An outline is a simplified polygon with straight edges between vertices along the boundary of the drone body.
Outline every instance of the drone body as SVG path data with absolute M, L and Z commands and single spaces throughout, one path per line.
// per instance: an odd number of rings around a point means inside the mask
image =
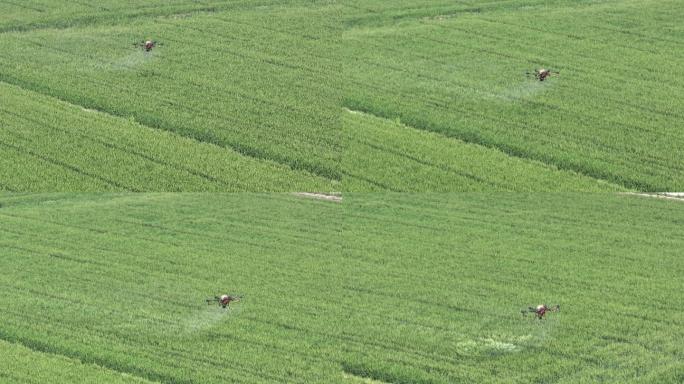
M 207 304 L 214 302 L 218 303 L 218 305 L 225 309 L 226 308 L 228 308 L 231 302 L 236 302 L 240 301 L 242 297 L 240 296 L 236 296 L 225 294 L 224 294 L 220 296 L 214 296 L 213 300 L 212 298 L 206 299 Z
M 142 48 L 145 52 L 149 52 L 159 45 L 163 45 L 162 44 L 157 42 L 158 41 L 150 40 L 145 40 L 134 44 L 134 46 L 136 46 Z
M 560 72 L 554 71 L 549 70 L 547 69 L 541 68 L 537 70 L 534 73 L 536 79 L 543 82 L 546 78 L 551 76 L 553 74 L 557 74 Z
M 546 305 L 538 305 L 535 310 L 535 313 L 539 319 L 543 318 L 548 308 Z
M 535 307 L 529 307 L 525 310 L 526 309 L 520 310 L 524 317 L 529 313 L 534 313 L 537 319 L 544 319 L 547 312 L 560 312 L 560 305 L 557 305 L 550 307 L 545 304 L 541 304 Z
M 220 306 L 221 304 L 222 308 L 226 308 L 228 305 L 229 307 L 230 302 L 234 300 L 235 299 L 231 296 L 227 295 L 222 295 L 220 298 Z

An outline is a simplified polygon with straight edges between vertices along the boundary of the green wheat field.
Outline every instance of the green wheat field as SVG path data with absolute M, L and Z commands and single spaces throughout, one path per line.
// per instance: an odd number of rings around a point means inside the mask
M 257 383 L 424 384 L 494 383 L 501 384 L 684 383 L 684 25 L 684 2 L 677 0 L 0 0 L 0 384 L 87 383 L 189 384 Z M 211 300 L 224 294 L 242 297 L 224 308 Z M 559 309 L 539 318 L 528 309 L 543 304 Z
M 10 191 L 447 191 L 678 191 L 684 189 L 684 53 L 684 9 L 679 0 L 514 0 L 510 1 L 398 0 L 250 0 L 158 1 L 107 0 L 94 3 L 59 0 L 0 1 L 0 189 Z M 558 72 L 542 83 L 528 73 L 544 67 Z M 159 43 L 148 53 L 138 45 L 148 39 Z
M 85 378 L 90 382 L 179 383 L 597 383 L 681 383 L 684 378 L 684 313 L 682 263 L 684 207 L 681 202 L 622 194 L 345 194 L 342 204 L 289 194 L 11 194 L 0 198 L 0 315 L 0 381 L 23 383 L 68 383 Z M 562 310 L 541 320 L 521 314 L 520 309 L 541 303 L 560 304 Z M 226 311 L 204 299 L 223 292 L 245 295 Z

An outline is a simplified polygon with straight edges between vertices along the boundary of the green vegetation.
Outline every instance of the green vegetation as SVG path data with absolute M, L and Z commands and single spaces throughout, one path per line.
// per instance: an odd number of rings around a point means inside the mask
M 101 368 L 93 365 L 83 364 L 76 360 L 57 355 L 53 355 L 35 351 L 21 345 L 10 343 L 0 340 L 0 355 L 3 359 L 0 363 L 0 381 L 4 383 L 72 383 L 80 382 L 95 383 L 129 384 L 134 383 L 139 384 L 152 383 L 149 381 L 126 374 Z
M 408 127 L 439 133 L 445 142 L 453 138 L 495 149 L 516 158 L 534 160 L 633 189 L 678 191 L 684 189 L 683 79 L 680 75 L 684 69 L 684 30 L 681 26 L 684 10 L 679 0 L 651 2 L 633 1 L 522 0 L 501 2 L 458 2 L 443 0 L 422 1 L 350 0 L 344 2 L 342 42 L 346 59 L 342 61 L 346 82 L 344 105 L 349 109 L 392 120 L 398 119 Z M 498 168 L 489 172 L 478 169 L 490 159 L 485 152 L 458 166 L 463 172 L 475 173 L 482 178 L 497 180 Z M 539 68 L 550 68 L 561 74 L 540 83 L 525 73 Z M 399 177 L 387 187 L 429 191 L 430 182 L 408 188 Z M 368 169 L 367 179 L 380 180 L 386 169 L 379 164 L 373 172 Z M 395 149 L 388 145 L 369 157 L 384 158 Z M 345 124 L 344 129 L 354 136 L 363 126 Z M 404 141 L 433 141 L 425 136 L 423 140 L 407 132 Z M 371 150 L 364 146 L 349 153 Z M 461 179 L 454 178 L 454 185 L 457 190 Z
M 49 374 L 53 382 L 72 382 L 75 375 L 106 381 L 136 379 L 167 383 L 319 383 L 363 383 L 367 379 L 390 383 L 517 382 L 593 383 L 598 382 L 680 383 L 684 377 L 684 304 L 682 297 L 684 205 L 679 201 L 610 194 L 350 194 L 341 204 L 284 194 L 195 194 L 17 195 L 0 195 L 0 314 L 0 381 L 39 382 Z M 542 302 L 562 304 L 562 310 L 542 321 L 521 317 L 519 309 Z M 225 291 L 245 294 L 245 300 L 228 311 L 204 303 L 203 298 Z
M 267 191 L 294 190 L 333 190 L 336 185 L 329 180 L 303 171 L 296 171 L 274 162 L 257 160 L 218 146 L 147 127 L 132 120 L 120 118 L 90 110 L 86 111 L 79 107 L 9 85 L 0 83 L 0 92 L 3 96 L 3 102 L 0 106 L 0 117 L 4 129 L 0 129 L 0 150 L 5 155 L 0 157 L 0 189 L 23 191 L 82 191 L 127 190 L 201 191 L 255 189 Z
M 4 0 L 0 5 L 0 13 L 3 17 L 0 21 L 0 32 L 25 31 L 44 28 L 65 28 L 96 24 L 117 24 L 134 18 L 153 17 L 157 16 L 178 17 L 203 12 L 211 12 L 227 8 L 224 1 L 212 0 L 197 1 L 181 0 L 149 0 L 142 4 L 136 0 L 117 0 L 101 1 L 97 4 L 84 2 L 52 0 L 26 0 L 21 2 L 14 0 Z M 248 4 L 256 4 L 255 1 L 236 0 L 231 2 L 233 7 Z
M 0 35 L 0 81 L 41 93 L 81 107 L 136 121 L 149 129 L 163 130 L 226 149 L 224 163 L 232 160 L 235 153 L 270 164 L 279 162 L 283 167 L 253 170 L 254 176 L 264 175 L 265 181 L 249 177 L 235 185 L 222 186 L 224 190 L 269 190 L 270 181 L 284 177 L 276 174 L 284 167 L 310 174 L 309 189 L 320 189 L 318 178 L 328 179 L 327 190 L 338 189 L 340 148 L 338 134 L 339 87 L 331 79 L 334 61 L 323 54 L 327 42 L 336 37 L 334 20 L 327 18 L 330 6 L 307 7 L 306 1 L 278 2 L 205 2 L 182 6 L 159 1 L 137 7 L 131 2 L 108 1 L 115 5 L 105 11 L 94 9 L 78 11 L 84 5 L 71 5 L 51 16 L 44 15 L 36 21 L 27 16 L 24 27 L 15 24 Z M 147 38 L 159 41 L 160 45 L 149 53 L 134 45 Z M 50 23 L 68 13 L 74 11 L 74 20 Z M 41 153 L 46 147 L 35 136 L 34 152 Z M 157 184 L 142 185 L 144 190 L 168 190 Z M 154 178 L 153 170 L 146 170 L 138 178 Z M 26 108 L 38 108 L 37 104 L 28 98 Z M 104 156 L 115 157 L 116 153 L 100 149 Z M 277 190 L 292 190 L 291 186 L 283 184 Z M 171 153 L 179 146 L 171 146 L 162 148 Z M 14 9 L 12 3 L 2 6 Z M 223 173 L 218 166 L 214 173 Z
M 414 129 L 398 122 L 348 110 L 343 119 L 349 145 L 343 159 L 343 168 L 347 177 L 344 182 L 345 190 L 421 190 L 435 191 L 516 191 L 596 191 L 619 190 L 619 186 L 534 161 L 509 156 L 499 150 L 489 148 L 430 132 Z
M 0 383 L 320 383 L 363 384 L 532 383 L 684 383 L 684 236 L 683 200 L 647 197 L 624 192 L 684 190 L 684 8 L 679 0 L 469 0 L 104 0 L 95 2 L 60 0 L 0 0 Z M 520 311 L 542 303 L 562 305 L 542 321 Z M 225 293 L 245 295 L 227 310 L 204 299 Z M 541 67 L 559 71 L 542 83 L 529 73 Z M 331 197 L 290 191 L 340 192 Z M 151 52 L 141 48 L 148 39 L 157 41 Z M 175 192 L 253 192 L 249 193 L 168 193 Z
M 21 150 L 35 154 L 30 159 L 5 146 L 0 148 L 5 163 L 25 164 L 31 175 L 0 179 L 0 188 L 22 191 L 53 190 L 176 190 L 269 191 L 316 190 L 471 191 L 480 190 L 589 191 L 611 189 L 656 191 L 684 189 L 683 81 L 684 30 L 680 27 L 684 12 L 678 0 L 647 2 L 632 0 L 518 0 L 502 2 L 434 0 L 417 2 L 409 0 L 244 0 L 100 1 L 97 5 L 64 0 L 0 0 L 0 81 L 90 110 L 137 122 L 136 130 L 169 132 L 190 139 L 158 146 L 172 158 L 177 150 L 192 152 L 211 147 L 218 164 L 208 163 L 204 172 L 232 182 L 195 181 L 181 175 L 169 176 L 150 166 L 132 170 L 130 164 L 111 165 L 120 155 L 116 149 L 94 145 L 88 154 L 75 153 L 57 165 L 41 159 L 62 148 L 46 139 L 52 128 L 34 122 Z M 74 126 L 66 115 L 53 117 L 76 129 L 105 129 L 90 113 L 80 110 Z M 50 101 L 27 92 L 19 102 L 25 110 L 39 110 Z M 561 71 L 543 83 L 525 73 L 543 67 Z M 11 136 L 8 114 L 17 112 L 0 105 L 0 133 Z M 149 38 L 161 44 L 148 54 L 134 44 Z M 71 168 L 85 169 L 101 180 L 91 180 L 72 174 Z M 109 171 L 82 168 L 93 156 Z M 17 98 L 16 91 L 4 85 L 0 90 L 1 99 Z M 231 163 L 248 171 L 244 177 L 224 168 Z M 278 183 L 289 174 L 298 175 L 292 183 Z M 364 113 L 351 120 L 347 115 L 350 110 Z M 70 140 L 83 141 L 76 133 Z

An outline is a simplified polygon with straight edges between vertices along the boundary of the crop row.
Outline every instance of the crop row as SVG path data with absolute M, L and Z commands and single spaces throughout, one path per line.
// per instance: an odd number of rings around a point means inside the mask
M 251 188 L 260 190 L 317 189 L 335 189 L 328 180 L 303 172 L 295 171 L 275 163 L 242 156 L 227 149 L 142 126 L 133 121 L 118 118 L 94 111 L 84 111 L 80 108 L 7 85 L 0 85 L 0 89 L 5 96 L 3 105 L 0 109 L 3 125 L 0 131 L 0 145 L 6 155 L 1 160 L 4 164 L 0 171 L 5 189 L 28 190 L 186 190 L 238 190 Z

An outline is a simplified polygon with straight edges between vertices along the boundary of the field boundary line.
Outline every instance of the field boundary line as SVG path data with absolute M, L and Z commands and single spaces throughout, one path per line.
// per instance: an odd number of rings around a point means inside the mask
M 458 140 L 466 144 L 474 145 L 491 150 L 497 151 L 511 159 L 517 159 L 529 164 L 537 164 L 551 170 L 558 170 L 562 171 L 573 172 L 579 175 L 596 181 L 597 182 L 615 186 L 621 188 L 631 189 L 627 185 L 618 184 L 607 179 L 596 177 L 576 169 L 567 167 L 563 167 L 551 162 L 547 162 L 537 158 L 526 156 L 521 152 L 517 151 L 508 151 L 505 147 L 492 143 L 470 140 L 467 136 L 456 133 L 453 136 L 447 135 L 442 132 L 427 128 L 422 128 L 408 124 L 402 121 L 399 124 L 417 131 L 428 132 L 434 133 L 445 139 L 453 139 Z M 386 121 L 393 122 L 393 119 L 376 114 L 371 111 L 355 109 L 345 105 L 344 109 L 347 113 L 378 118 Z
M 11 345 L 19 346 L 27 349 L 35 353 L 38 353 L 42 355 L 65 358 L 69 361 L 78 363 L 84 366 L 96 367 L 108 372 L 114 373 L 120 376 L 131 376 L 139 379 L 151 384 L 163 384 L 163 382 L 152 380 L 134 373 L 99 364 L 93 361 L 85 361 L 80 358 L 75 356 L 77 354 L 68 354 L 48 351 L 46 347 L 40 346 L 38 344 L 32 345 L 34 343 L 28 343 L 19 337 L 10 337 L 0 330 L 0 340 Z

